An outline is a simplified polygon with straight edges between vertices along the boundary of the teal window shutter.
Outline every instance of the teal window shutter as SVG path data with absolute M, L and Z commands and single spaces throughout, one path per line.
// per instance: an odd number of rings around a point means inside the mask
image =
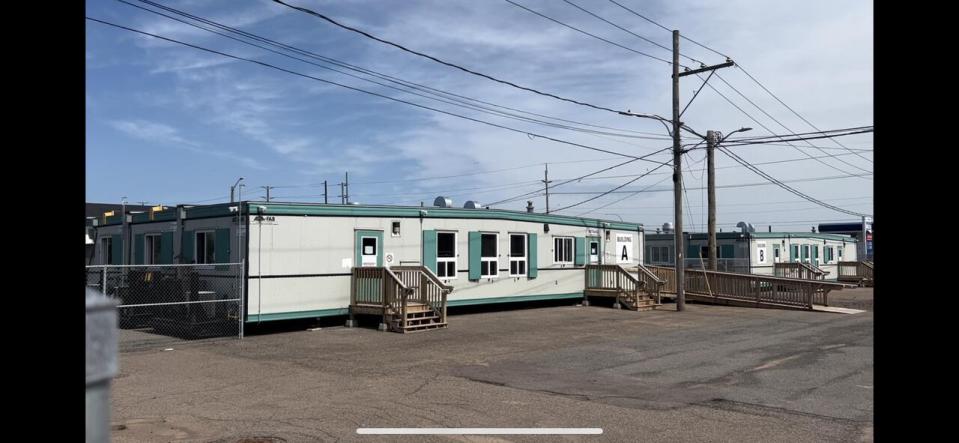
M 468 276 L 469 280 L 479 280 L 481 275 L 481 232 L 468 232 L 468 251 L 469 255 L 468 266 Z
M 789 259 L 792 261 L 798 261 L 799 255 L 799 249 L 798 245 L 791 245 L 790 248 L 790 255 Z
M 123 239 L 122 235 L 112 235 L 111 238 L 112 260 L 110 264 L 117 265 L 123 264 Z
M 165 232 L 161 234 L 160 249 L 160 264 L 173 264 L 173 232 Z
M 182 263 L 189 264 L 194 263 L 195 247 L 195 232 L 191 230 L 182 231 L 181 254 L 181 259 Z
M 436 230 L 423 230 L 423 265 L 435 273 L 437 272 L 437 234 Z
M 133 260 L 134 264 L 144 264 L 144 234 L 137 234 L 134 238 L 134 256 Z
M 538 275 L 538 241 L 536 233 L 529 233 L 527 237 L 528 238 L 527 263 L 527 270 L 528 278 L 536 278 Z
M 216 263 L 228 263 L 230 260 L 230 248 L 231 244 L 230 237 L 230 231 L 229 227 L 224 229 L 216 229 L 215 232 L 214 255 L 214 259 Z
M 735 256 L 734 245 L 721 245 L 720 248 L 720 255 L 719 253 L 720 258 L 734 258 Z
M 574 265 L 578 266 L 585 265 L 586 261 L 586 250 L 585 237 L 575 237 L 574 258 Z

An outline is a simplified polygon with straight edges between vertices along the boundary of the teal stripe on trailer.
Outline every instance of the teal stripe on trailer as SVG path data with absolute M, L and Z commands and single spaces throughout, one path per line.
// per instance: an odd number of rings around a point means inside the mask
M 583 292 L 577 293 L 553 294 L 518 296 L 495 297 L 463 300 L 451 300 L 446 303 L 448 307 L 503 303 L 547 300 L 555 300 L 566 299 L 583 298 Z
M 260 314 L 251 314 L 247 315 L 246 323 L 261 321 L 266 321 L 285 320 L 334 316 L 349 315 L 349 308 L 336 308 L 331 309 L 274 313 Z
M 532 213 L 493 209 L 475 209 L 424 207 L 366 206 L 274 204 L 256 202 L 256 205 L 266 208 L 258 213 L 274 215 L 307 215 L 330 216 L 365 217 L 453 218 L 510 220 L 563 225 L 601 228 L 606 227 L 611 229 L 637 231 L 642 229 L 642 224 L 547 214 Z M 425 210 L 425 214 L 420 213 Z

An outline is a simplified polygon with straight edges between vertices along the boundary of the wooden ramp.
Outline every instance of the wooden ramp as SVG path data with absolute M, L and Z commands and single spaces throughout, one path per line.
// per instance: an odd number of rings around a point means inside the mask
M 828 293 L 834 290 L 840 290 L 848 285 L 816 279 L 788 278 L 751 274 L 743 274 L 690 269 L 686 269 L 684 273 L 686 299 L 691 301 L 738 306 L 790 309 L 815 310 L 815 306 L 828 307 Z M 676 292 L 676 276 L 674 268 L 648 266 L 649 270 L 656 274 L 659 278 L 666 281 L 663 292 L 674 296 Z

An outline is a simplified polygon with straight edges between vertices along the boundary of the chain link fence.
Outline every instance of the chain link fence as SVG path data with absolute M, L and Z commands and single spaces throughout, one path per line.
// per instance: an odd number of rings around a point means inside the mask
M 200 339 L 227 338 L 241 338 L 243 334 L 243 304 L 244 266 L 241 262 L 220 264 L 152 265 L 99 265 L 86 267 L 86 284 L 88 288 L 100 291 L 117 302 L 118 324 L 119 328 L 118 347 L 120 351 L 127 351 L 170 346 Z

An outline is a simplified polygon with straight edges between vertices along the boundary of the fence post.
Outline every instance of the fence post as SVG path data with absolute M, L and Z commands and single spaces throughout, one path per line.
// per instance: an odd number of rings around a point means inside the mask
M 107 291 L 107 266 L 102 267 L 102 279 L 101 283 L 102 289 L 102 293 L 106 296 L 108 296 Z
M 239 300 L 239 311 L 238 315 L 239 321 L 239 337 L 241 340 L 244 336 L 245 312 L 245 296 L 244 298 L 245 290 L 245 259 L 241 259 L 241 262 L 239 276 L 240 281 Z

